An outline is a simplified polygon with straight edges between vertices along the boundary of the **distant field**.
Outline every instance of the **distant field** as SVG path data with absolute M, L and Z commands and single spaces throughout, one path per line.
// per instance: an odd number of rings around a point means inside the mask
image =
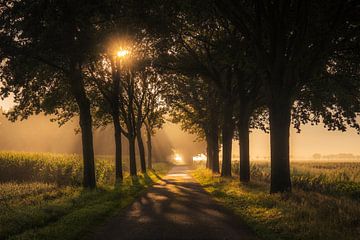
M 240 184 L 238 178 L 238 165 L 234 162 L 233 167 L 234 178 L 223 179 L 202 167 L 194 171 L 193 175 L 205 188 L 209 192 L 221 202 L 243 217 L 254 230 L 264 239 L 278 239 L 301 240 L 316 239 L 339 240 L 355 240 L 360 238 L 360 163 L 354 162 L 292 162 L 291 167 L 292 172 L 293 194 L 277 194 L 269 195 L 270 171 L 270 162 L 256 162 L 251 165 L 252 182 L 248 184 Z
M 360 200 L 360 162 L 312 162 L 308 161 L 304 162 L 291 162 L 291 175 L 293 186 L 306 191 L 314 191 L 337 196 L 346 196 L 351 198 Z M 270 162 L 256 162 L 251 165 L 251 174 L 253 179 L 266 182 L 270 182 Z M 233 166 L 233 172 L 237 174 L 239 168 L 237 162 Z
M 140 174 L 138 178 L 133 180 L 126 174 L 122 184 L 114 188 L 114 166 L 111 157 L 96 157 L 96 175 L 99 188 L 93 192 L 81 189 L 82 167 L 82 162 L 80 157 L 76 155 L 48 154 L 42 153 L 0 152 L 0 239 L 78 239 L 84 236 L 105 218 L 117 212 L 130 203 L 147 187 L 159 178 L 156 176 L 166 174 L 170 166 L 164 163 L 158 163 L 154 164 L 155 171 L 144 175 Z

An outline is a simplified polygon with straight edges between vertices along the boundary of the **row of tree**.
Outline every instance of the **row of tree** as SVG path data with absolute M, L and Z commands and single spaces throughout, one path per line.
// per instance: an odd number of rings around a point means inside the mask
M 219 157 L 220 142 L 223 150 L 221 170 L 222 176 L 231 176 L 231 164 L 232 142 L 234 138 L 240 141 L 240 181 L 250 181 L 249 134 L 250 128 L 259 128 L 270 132 L 271 150 L 271 192 L 291 191 L 289 152 L 289 129 L 292 123 L 299 131 L 301 124 L 322 122 L 331 130 L 346 130 L 348 126 L 360 130 L 357 120 L 360 105 L 359 78 L 359 20 L 360 12 L 358 0 L 275 1 L 259 0 L 246 1 L 239 0 L 167 1 L 163 0 L 145 1 L 126 0 L 86 1 L 55 0 L 19 1 L 2 1 L 0 7 L 0 42 L 2 97 L 14 94 L 16 106 L 8 115 L 13 120 L 41 112 L 52 114 L 62 123 L 78 114 L 82 136 L 84 167 L 84 186 L 95 187 L 94 162 L 92 131 L 94 126 L 113 125 L 116 145 L 116 170 L 118 179 L 122 178 L 121 133 L 129 139 L 130 173 L 136 175 L 135 142 L 138 142 L 142 171 L 146 170 L 145 157 L 141 129 L 146 129 L 149 140 L 154 130 L 162 125 L 164 114 L 169 106 L 174 122 L 181 122 L 184 128 L 206 139 L 208 161 L 207 166 L 215 172 L 220 172 Z M 131 57 L 119 58 L 114 55 L 119 48 L 131 49 Z M 151 167 L 151 142 L 149 142 L 148 163 Z
M 163 117 L 167 110 L 161 97 L 163 89 L 153 63 L 156 52 L 154 48 L 154 39 L 147 33 L 142 18 L 145 8 L 134 1 L 55 1 L 40 0 L 36 1 L 0 1 L 0 46 L 1 66 L 0 75 L 2 86 L 1 91 L 2 97 L 13 96 L 15 105 L 6 115 L 12 120 L 25 119 L 31 115 L 41 113 L 50 114 L 61 124 L 78 115 L 83 147 L 84 187 L 96 188 L 93 140 L 93 128 L 112 124 L 114 129 L 116 181 L 121 181 L 123 177 L 121 139 L 123 134 L 129 141 L 130 174 L 134 176 L 137 172 L 135 155 L 136 141 L 140 155 L 141 171 L 145 173 L 147 167 L 152 168 L 151 147 L 151 138 L 156 128 L 160 128 L 164 121 Z M 147 136 L 148 163 L 146 167 L 145 149 L 142 136 L 145 131 Z
M 175 119 L 183 124 L 184 129 L 201 134 L 206 140 L 208 148 L 208 161 L 207 166 L 215 172 L 219 172 L 219 141 L 223 147 L 221 176 L 231 176 L 231 148 L 233 139 L 238 138 L 240 145 L 240 181 L 250 181 L 249 142 L 249 128 L 259 128 L 270 132 L 271 158 L 271 182 L 270 193 L 291 191 L 289 152 L 289 129 L 292 123 L 300 132 L 300 125 L 306 123 L 317 124 L 321 122 L 330 130 L 346 130 L 348 126 L 359 130 L 358 118 L 360 102 L 359 82 L 360 72 L 359 52 L 360 40 L 360 4 L 356 1 L 263 1 L 215 0 L 198 3 L 193 1 L 181 4 L 180 12 L 172 22 L 173 29 L 169 43 L 171 47 L 166 56 L 165 66 L 170 72 L 171 84 L 174 90 L 168 97 Z

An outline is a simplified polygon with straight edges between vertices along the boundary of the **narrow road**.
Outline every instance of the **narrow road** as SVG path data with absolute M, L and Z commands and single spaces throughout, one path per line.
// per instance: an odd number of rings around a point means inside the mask
M 239 218 L 223 207 L 216 203 L 188 173 L 189 169 L 185 166 L 175 166 L 163 179 L 161 182 L 155 184 L 142 196 L 130 206 L 121 214 L 111 219 L 102 227 L 97 231 L 93 239 L 99 240 L 126 239 L 147 239 L 151 240 L 168 239 L 232 239 L 246 240 L 257 239 L 247 226 L 243 224 Z

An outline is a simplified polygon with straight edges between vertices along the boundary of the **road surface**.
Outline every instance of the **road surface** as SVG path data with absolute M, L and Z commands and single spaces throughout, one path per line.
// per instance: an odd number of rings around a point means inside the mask
M 155 184 L 135 202 L 119 215 L 110 219 L 94 234 L 93 239 L 98 240 L 152 239 L 150 240 L 171 239 L 228 239 L 251 240 L 256 238 L 246 225 L 239 218 L 223 207 L 216 203 L 188 173 L 189 170 L 187 166 L 175 166 L 160 182 Z

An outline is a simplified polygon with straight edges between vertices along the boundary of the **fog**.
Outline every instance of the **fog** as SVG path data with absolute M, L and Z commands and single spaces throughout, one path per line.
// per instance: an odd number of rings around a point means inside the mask
M 81 139 L 79 134 L 75 134 L 75 131 L 78 127 L 78 120 L 74 119 L 60 128 L 57 123 L 50 122 L 50 117 L 42 115 L 33 116 L 26 120 L 13 123 L 8 121 L 1 113 L 0 120 L 0 150 L 11 151 L 30 151 L 41 152 L 74 153 L 81 154 Z M 360 137 L 355 131 L 350 129 L 348 132 L 330 132 L 320 126 L 304 126 L 300 135 L 295 130 L 291 130 L 290 139 L 290 154 L 292 160 L 311 160 L 314 154 L 318 153 L 322 155 L 337 154 L 341 153 L 346 154 L 360 155 L 360 149 L 358 146 L 360 141 Z M 175 154 L 182 155 L 184 162 L 190 162 L 195 155 L 206 152 L 206 146 L 204 142 L 200 141 L 196 141 L 196 136 L 191 135 L 182 131 L 178 125 L 167 122 L 162 129 L 158 130 L 153 139 L 153 153 L 155 161 L 173 160 Z M 252 160 L 269 160 L 270 150 L 269 135 L 255 129 L 250 135 L 250 154 Z M 100 155 L 113 155 L 114 151 L 113 132 L 112 127 L 94 130 L 94 140 L 95 154 Z M 238 141 L 233 141 L 233 160 L 239 159 L 239 152 Z M 124 157 L 126 160 L 128 152 L 127 140 L 123 137 L 123 149 Z M 144 144 L 146 140 L 144 137 Z
M 58 153 L 72 153 L 81 154 L 81 136 L 74 131 L 78 128 L 78 120 L 74 119 L 60 128 L 56 122 L 50 122 L 50 117 L 42 115 L 33 116 L 26 120 L 22 121 L 18 121 L 14 123 L 7 120 L 5 116 L 1 114 L 0 119 L 0 150 L 7 151 L 51 152 Z M 156 134 L 153 138 L 153 150 L 154 160 L 162 161 L 167 160 L 172 160 L 174 152 L 180 153 L 183 157 L 185 161 L 191 161 L 193 155 L 205 152 L 205 144 L 202 142 L 193 142 L 197 137 L 182 132 L 178 125 L 170 123 L 166 123 L 163 129 L 158 130 Z M 94 131 L 94 149 L 96 155 L 114 155 L 113 130 L 111 126 L 106 128 L 98 129 Z M 124 157 L 126 160 L 128 153 L 127 140 L 123 137 L 123 149 Z M 146 138 L 144 138 L 144 145 L 146 142 Z

